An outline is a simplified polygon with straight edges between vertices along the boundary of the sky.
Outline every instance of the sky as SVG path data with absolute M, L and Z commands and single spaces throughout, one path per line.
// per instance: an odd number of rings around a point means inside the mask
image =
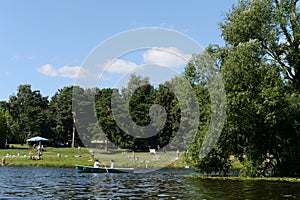
M 118 35 L 130 30 L 148 27 L 156 27 L 175 31 L 192 39 L 204 48 L 211 44 L 224 44 L 218 24 L 224 19 L 225 15 L 238 0 L 215 0 L 211 1 L 191 0 L 180 1 L 168 0 L 154 0 L 150 1 L 132 0 L 112 0 L 108 1 L 100 0 L 46 0 L 42 1 L 32 0 L 21 1 L 15 0 L 0 0 L 0 101 L 7 101 L 11 95 L 15 95 L 20 84 L 30 84 L 33 90 L 39 90 L 43 96 L 51 97 L 61 88 L 73 85 L 83 76 L 88 77 L 96 76 L 101 77 L 101 84 L 95 83 L 96 87 L 114 87 L 120 79 L 131 71 L 146 64 L 151 65 L 155 64 L 175 67 L 182 72 L 186 60 L 191 57 L 191 52 L 187 53 L 171 45 L 153 47 L 129 52 L 112 60 L 110 59 L 97 63 L 99 74 L 84 68 L 85 64 L 92 52 L 104 42 Z

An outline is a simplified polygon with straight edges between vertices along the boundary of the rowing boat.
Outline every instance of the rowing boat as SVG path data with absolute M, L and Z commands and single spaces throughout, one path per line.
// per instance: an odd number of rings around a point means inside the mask
M 125 173 L 134 172 L 134 168 L 107 168 L 101 167 L 97 168 L 89 166 L 82 166 L 78 165 L 77 167 L 76 165 L 77 172 L 80 173 Z

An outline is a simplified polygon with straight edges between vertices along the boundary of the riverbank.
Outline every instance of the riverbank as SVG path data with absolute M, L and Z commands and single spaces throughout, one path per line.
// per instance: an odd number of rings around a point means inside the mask
M 147 152 L 139 152 L 135 153 L 124 150 L 114 150 L 106 151 L 95 149 L 80 148 L 80 153 L 77 148 L 61 148 L 47 147 L 44 152 L 41 160 L 33 160 L 29 159 L 29 152 L 33 151 L 37 157 L 37 153 L 35 149 L 19 145 L 14 145 L 14 148 L 6 149 L 0 149 L 0 156 L 5 158 L 6 166 L 34 166 L 57 167 L 65 167 L 72 168 L 78 165 L 92 166 L 95 159 L 99 159 L 99 161 L 104 163 L 109 167 L 110 160 L 113 159 L 116 167 L 150 168 L 185 168 L 184 162 L 181 158 L 177 159 L 176 152 L 172 151 L 166 152 L 160 152 L 155 156 Z M 215 180 L 240 181 L 264 181 L 283 182 L 300 183 L 300 178 L 278 177 L 260 177 L 254 178 L 230 176 L 226 177 L 220 176 L 196 175 L 188 175 L 188 177 L 196 179 Z M 92 157 L 92 150 L 94 153 L 94 160 Z
M 225 176 L 218 176 L 200 175 L 188 175 L 188 177 L 196 179 L 208 180 L 212 180 L 229 181 L 262 181 L 279 182 L 283 182 L 296 183 L 300 184 L 300 178 L 281 177 L 257 177 L 253 178 L 249 177 L 229 176 L 223 177 Z
M 183 168 L 184 164 L 182 160 L 177 158 L 176 152 L 172 151 L 166 152 L 160 152 L 156 155 L 151 154 L 148 152 L 141 152 L 135 153 L 125 150 L 115 150 L 105 151 L 97 149 L 89 149 L 81 147 L 79 152 L 77 148 L 61 148 L 47 147 L 43 153 L 41 160 L 35 160 L 29 159 L 29 154 L 31 150 L 37 157 L 37 151 L 31 147 L 18 145 L 14 145 L 14 148 L 4 149 L 0 149 L 0 156 L 5 159 L 5 163 L 9 166 L 37 166 L 60 167 L 73 167 L 77 165 L 83 165 L 92 166 L 95 159 L 99 159 L 100 162 L 105 163 L 108 167 L 110 164 L 110 160 L 114 160 L 116 167 L 123 167 L 146 168 L 160 168 L 164 167 L 175 168 Z

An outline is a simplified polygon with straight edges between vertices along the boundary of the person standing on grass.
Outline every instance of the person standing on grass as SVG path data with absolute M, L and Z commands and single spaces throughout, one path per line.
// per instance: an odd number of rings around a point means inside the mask
M 179 159 L 180 152 L 179 149 L 177 149 L 176 154 L 176 159 Z
M 80 146 L 78 144 L 78 154 L 80 154 Z
M 110 160 L 110 168 L 114 168 L 114 160 Z

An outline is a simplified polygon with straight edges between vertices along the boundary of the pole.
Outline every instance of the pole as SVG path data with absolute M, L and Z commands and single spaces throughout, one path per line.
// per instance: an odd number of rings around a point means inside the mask
M 72 112 L 73 122 L 73 127 L 72 138 L 72 142 L 71 147 L 74 148 L 75 146 L 75 119 L 76 113 L 74 112 Z

